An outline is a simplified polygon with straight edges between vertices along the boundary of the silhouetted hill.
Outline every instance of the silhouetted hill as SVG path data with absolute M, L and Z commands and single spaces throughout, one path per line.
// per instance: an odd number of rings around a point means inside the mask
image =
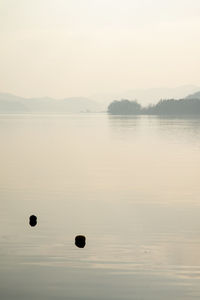
M 193 115 L 200 114 L 200 99 L 183 99 L 177 100 L 171 99 L 169 100 L 163 100 L 159 101 L 156 105 L 147 107 L 146 109 L 143 109 L 144 113 L 150 114 L 167 115 Z
M 124 99 L 120 101 L 113 101 L 108 107 L 108 112 L 112 114 L 118 114 L 116 115 L 122 114 L 128 115 L 126 114 L 141 114 L 142 108 L 140 104 L 139 104 L 135 101 L 131 101 Z
M 45 113 L 51 112 L 52 113 L 77 113 L 85 111 L 89 111 L 94 112 L 101 111 L 102 107 L 100 104 L 90 99 L 82 97 L 75 97 L 57 100 L 52 98 L 47 97 L 41 98 L 26 98 L 20 97 L 10 94 L 0 93 L 0 113 Z
M 200 99 L 182 99 L 178 100 L 172 99 L 168 99 L 170 100 L 162 100 L 157 103 L 157 104 L 146 107 L 142 107 L 135 101 L 124 100 L 118 101 L 113 101 L 108 107 L 108 113 L 111 114 L 135 114 L 158 115 L 200 115 Z

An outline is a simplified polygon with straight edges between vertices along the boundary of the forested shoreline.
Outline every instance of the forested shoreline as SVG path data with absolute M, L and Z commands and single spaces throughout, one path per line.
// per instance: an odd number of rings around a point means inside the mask
M 156 104 L 147 106 L 148 107 L 143 107 L 136 101 L 132 101 L 124 99 L 123 99 L 119 101 L 116 100 L 109 104 L 107 112 L 110 114 L 121 115 L 161 115 L 200 115 L 200 99 L 181 99 L 177 100 L 173 99 L 161 100 Z

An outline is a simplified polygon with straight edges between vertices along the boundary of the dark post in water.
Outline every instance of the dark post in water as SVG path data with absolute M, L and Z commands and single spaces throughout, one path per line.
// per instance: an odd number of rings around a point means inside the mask
M 33 227 L 37 225 L 37 217 L 35 215 L 31 215 L 29 219 L 29 223 L 31 227 L 32 226 Z
M 85 236 L 81 235 L 79 235 L 75 237 L 75 245 L 80 248 L 84 248 L 86 243 L 86 239 Z

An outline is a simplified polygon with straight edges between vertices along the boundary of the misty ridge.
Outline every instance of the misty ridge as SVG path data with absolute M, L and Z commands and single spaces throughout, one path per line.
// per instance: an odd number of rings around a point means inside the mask
M 139 99 L 140 105 L 137 101 L 125 100 L 119 96 L 115 97 L 111 96 L 109 101 L 104 98 L 103 94 L 101 99 L 101 101 L 83 97 L 75 97 L 60 99 L 55 99 L 50 97 L 30 98 L 21 97 L 6 93 L 0 93 L 0 113 L 6 114 L 27 113 L 91 113 L 107 112 L 110 114 L 124 114 L 128 115 L 141 114 L 163 114 L 168 115 L 175 114 L 173 115 L 187 114 L 194 115 L 200 114 L 200 92 L 193 92 L 185 98 L 180 96 L 182 94 L 188 90 L 194 88 L 185 87 L 178 89 L 172 89 L 167 91 L 168 95 L 169 96 L 164 98 L 170 100 L 159 100 L 163 98 L 158 96 L 166 93 L 165 89 L 144 90 L 139 92 L 136 90 L 132 91 L 133 97 L 128 97 L 125 99 Z M 176 94 L 178 90 L 180 100 L 175 100 L 174 97 L 169 97 L 172 93 Z M 151 99 L 154 104 L 149 105 Z M 149 94 L 149 99 L 145 98 Z M 117 99 L 119 100 L 112 101 L 112 99 Z M 148 104 L 146 101 L 149 100 Z M 158 101 L 156 105 L 156 101 Z
M 118 101 L 116 100 L 109 104 L 108 109 L 108 114 L 121 115 L 200 115 L 200 91 L 194 94 L 187 97 L 183 99 L 175 100 L 177 99 L 172 99 L 160 100 L 157 104 L 153 104 L 146 107 L 144 107 L 136 101 L 137 100 L 132 101 L 125 99 Z
M 0 113 L 69 113 L 92 112 L 96 112 L 100 111 L 105 108 L 99 103 L 95 101 L 85 97 L 75 97 L 60 99 L 55 99 L 50 97 L 36 98 L 27 98 L 21 97 L 6 93 L 0 93 Z

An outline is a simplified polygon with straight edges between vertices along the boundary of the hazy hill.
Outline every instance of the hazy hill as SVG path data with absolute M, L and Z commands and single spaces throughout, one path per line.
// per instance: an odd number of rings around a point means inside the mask
M 10 94 L 0 93 L 0 113 L 29 113 L 27 112 L 34 113 L 49 113 L 47 112 L 56 113 L 76 113 L 89 111 L 93 112 L 97 112 L 102 110 L 102 105 L 90 99 L 82 97 L 75 97 L 63 99 L 59 99 L 59 100 L 47 97 L 41 98 L 26 98 L 20 97 Z
M 198 92 L 191 94 L 185 98 L 189 99 L 200 99 L 200 91 L 198 91 Z
M 182 99 L 186 97 L 188 96 L 186 95 L 192 94 L 200 90 L 200 87 L 195 86 L 191 85 L 184 85 L 186 86 L 181 86 L 173 88 L 167 88 L 163 87 L 159 88 L 139 89 L 137 89 L 127 90 L 123 92 L 119 92 L 108 94 L 104 94 L 92 95 L 92 99 L 99 101 L 104 102 L 106 106 L 107 107 L 112 100 L 113 102 L 113 99 L 117 100 L 126 99 L 136 100 L 142 104 L 143 105 L 155 104 L 156 103 L 161 99 Z
M 0 93 L 0 112 L 6 113 L 6 112 L 10 113 L 19 112 L 27 112 L 28 110 L 28 108 L 23 104 L 24 98 L 18 97 L 14 95 L 4 93 Z

